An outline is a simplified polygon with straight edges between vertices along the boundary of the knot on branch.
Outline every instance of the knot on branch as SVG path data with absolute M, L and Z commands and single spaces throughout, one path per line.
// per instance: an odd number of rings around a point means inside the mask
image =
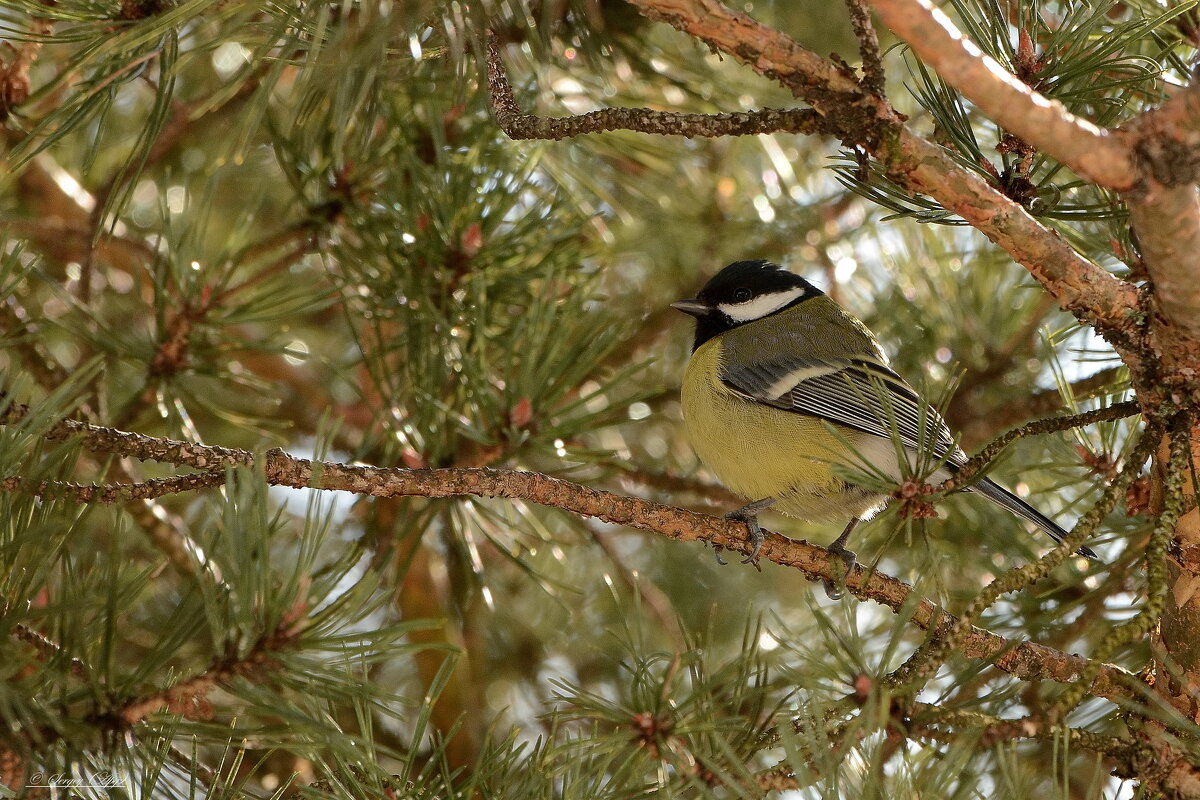
M 1171 188 L 1194 184 L 1200 177 L 1200 153 L 1197 149 L 1196 143 L 1182 140 L 1169 135 L 1148 136 L 1143 134 L 1136 141 L 1133 150 L 1139 170 L 1164 187 Z

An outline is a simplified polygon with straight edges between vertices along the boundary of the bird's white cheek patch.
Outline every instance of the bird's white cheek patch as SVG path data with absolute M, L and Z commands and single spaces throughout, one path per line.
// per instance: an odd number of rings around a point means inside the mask
M 718 309 L 725 315 L 736 322 L 746 322 L 761 318 L 775 312 L 799 298 L 805 294 L 805 288 L 798 287 L 791 290 L 763 295 L 743 303 L 733 304 L 719 304 Z

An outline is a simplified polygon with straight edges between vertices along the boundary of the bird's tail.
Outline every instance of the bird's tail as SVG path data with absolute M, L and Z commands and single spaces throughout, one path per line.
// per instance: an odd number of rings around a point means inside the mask
M 1031 505 L 1002 487 L 989 478 L 985 478 L 972 486 L 970 489 L 979 493 L 1018 516 L 1034 524 L 1051 536 L 1054 540 L 1061 543 L 1067 535 L 1067 531 Z M 1079 548 L 1077 553 L 1091 559 L 1098 559 L 1096 553 L 1085 545 Z

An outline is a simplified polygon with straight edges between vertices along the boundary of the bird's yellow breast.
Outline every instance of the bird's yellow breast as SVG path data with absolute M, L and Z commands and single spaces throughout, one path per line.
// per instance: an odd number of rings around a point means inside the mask
M 719 336 L 705 343 L 693 353 L 685 371 L 681 394 L 683 415 L 688 436 L 698 456 L 727 487 L 751 500 L 778 497 L 777 509 L 794 516 L 815 519 L 855 516 L 878 503 L 878 497 L 866 501 L 858 487 L 851 488 L 833 473 L 831 463 L 847 461 L 837 456 L 847 450 L 846 445 L 818 419 L 755 403 L 736 395 L 720 381 L 722 346 Z

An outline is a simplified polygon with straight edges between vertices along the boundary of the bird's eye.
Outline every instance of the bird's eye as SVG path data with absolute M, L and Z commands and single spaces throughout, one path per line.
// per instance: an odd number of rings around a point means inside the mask
M 752 292 L 747 288 L 742 287 L 736 290 L 733 295 L 734 302 L 739 303 L 748 302 L 752 296 Z

